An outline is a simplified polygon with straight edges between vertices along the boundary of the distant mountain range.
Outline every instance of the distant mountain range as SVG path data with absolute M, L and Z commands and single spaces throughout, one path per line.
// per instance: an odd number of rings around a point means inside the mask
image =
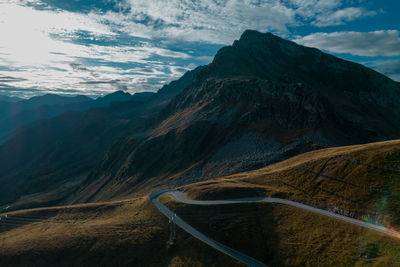
M 120 91 L 95 99 L 80 95 L 79 96 L 71 97 L 61 96 L 53 94 L 45 94 L 47 95 L 33 97 L 27 100 L 16 98 L 10 98 L 2 96 L 0 99 L 4 99 L 6 101 L 0 102 L 0 144 L 4 142 L 14 134 L 23 128 L 29 126 L 37 122 L 51 118 L 63 113 L 73 111 L 81 111 L 96 108 L 105 107 L 113 103 L 122 102 L 133 100 L 143 100 L 151 96 L 154 93 L 139 93 L 133 95 Z
M 16 102 L 24 100 L 21 98 L 15 97 L 11 97 L 3 95 L 0 95 L 0 102 Z
M 364 66 L 343 60 L 315 49 L 301 46 L 268 33 L 264 34 L 254 31 L 246 31 L 233 45 L 221 49 L 210 64 L 186 73 L 182 78 L 164 87 L 156 94 L 129 100 L 115 105 L 87 105 L 86 101 L 59 105 L 49 120 L 31 119 L 37 123 L 19 130 L 0 147 L 0 205 L 11 204 L 13 208 L 105 200 L 124 196 L 162 184 L 177 185 L 261 167 L 303 152 L 325 147 L 353 144 L 400 138 L 400 85 L 391 79 Z

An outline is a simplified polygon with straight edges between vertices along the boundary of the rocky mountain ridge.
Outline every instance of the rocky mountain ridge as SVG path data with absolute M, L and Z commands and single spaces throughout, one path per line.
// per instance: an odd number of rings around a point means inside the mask
M 148 184 L 158 184 L 173 177 L 172 184 L 182 184 L 264 166 L 303 152 L 323 147 L 354 144 L 398 138 L 400 131 L 399 107 L 400 103 L 398 85 L 390 79 L 361 65 L 343 60 L 314 49 L 301 46 L 268 33 L 264 34 L 247 30 L 232 46 L 221 49 L 211 64 L 199 70 L 191 83 L 178 94 L 160 114 L 160 123 L 143 142 L 130 144 L 130 140 L 123 144 L 125 153 L 123 158 L 113 154 L 103 161 L 101 169 L 91 178 L 100 190 L 93 199 L 101 199 L 134 191 Z

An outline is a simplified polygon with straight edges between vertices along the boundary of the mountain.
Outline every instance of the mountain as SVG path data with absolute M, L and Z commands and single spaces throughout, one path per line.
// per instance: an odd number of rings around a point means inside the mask
M 12 208 L 31 207 L 71 202 L 74 198 L 74 193 L 84 182 L 91 171 L 106 155 L 112 144 L 125 136 L 141 139 L 147 136 L 147 131 L 166 104 L 164 100 L 160 101 L 151 93 L 140 93 L 132 95 L 121 92 L 114 93 L 90 102 L 70 104 L 68 111 L 47 120 L 42 120 L 21 129 L 0 146 L 0 191 L 5 194 L 1 196 L 0 206 L 5 203 L 13 203 Z M 175 93 L 176 89 L 172 84 L 169 89 Z
M 67 97 L 51 94 L 45 94 L 47 95 L 33 97 L 27 100 L 23 100 L 16 102 L 6 102 L 0 103 L 0 144 L 6 140 L 14 132 L 18 129 L 36 121 L 50 118 L 61 113 L 65 110 L 68 110 L 67 105 L 72 104 L 80 104 L 92 101 L 92 99 L 85 96 Z
M 109 105 L 113 103 L 123 102 L 136 100 L 137 101 L 146 101 L 151 98 L 154 94 L 155 93 L 149 92 L 136 93 L 132 95 L 128 93 L 121 91 L 116 91 L 116 92 L 106 95 L 107 96 L 97 98 L 94 105 L 92 107 L 96 106 L 97 107 L 104 107 Z
M 187 73 L 179 80 L 165 87 L 146 101 L 130 101 L 104 108 L 62 115 L 20 132 L 0 146 L 0 182 L 5 185 L 0 189 L 0 203 L 18 207 L 106 200 L 122 197 L 161 185 L 180 185 L 262 167 L 304 152 L 326 147 L 363 143 L 400 138 L 400 86 L 387 77 L 361 65 L 343 60 L 315 49 L 301 46 L 268 33 L 246 31 L 233 45 L 221 49 L 210 64 Z
M 24 100 L 21 98 L 15 97 L 11 97 L 3 95 L 0 95 L 0 102 L 18 102 Z
M 133 95 L 121 91 L 117 91 L 95 100 L 85 96 L 68 97 L 50 94 L 35 97 L 15 103 L 0 103 L 0 144 L 2 143 L 22 128 L 46 119 L 48 119 L 69 111 L 82 111 L 94 108 L 106 107 L 114 103 L 136 100 L 144 101 L 150 98 L 153 93 L 137 93 Z
M 189 85 L 169 103 L 159 116 L 159 123 L 145 140 L 139 143 L 128 138 L 124 143 L 115 145 L 108 155 L 89 177 L 90 183 L 82 190 L 83 201 L 113 197 L 133 192 L 147 186 L 166 183 L 176 185 L 258 168 L 303 152 L 325 147 L 354 144 L 400 138 L 400 89 L 396 83 L 387 77 L 359 64 L 343 60 L 315 49 L 301 46 L 268 33 L 264 34 L 254 31 L 246 31 L 233 45 L 220 50 L 211 64 L 199 70 Z M 89 194 L 85 189 L 99 188 L 94 197 L 86 198 Z
M 189 85 L 191 84 L 194 78 L 201 70 L 205 68 L 205 66 L 200 66 L 191 71 L 186 72 L 181 78 L 175 81 L 173 81 L 169 84 L 165 85 L 159 90 L 155 96 L 158 99 L 165 100 L 170 99 L 177 95 L 178 94 Z
M 37 108 L 41 106 L 65 105 L 67 104 L 84 102 L 91 101 L 92 99 L 86 96 L 80 95 L 74 97 L 62 96 L 54 94 L 45 94 L 45 95 L 33 97 L 20 104 L 26 109 L 32 109 Z

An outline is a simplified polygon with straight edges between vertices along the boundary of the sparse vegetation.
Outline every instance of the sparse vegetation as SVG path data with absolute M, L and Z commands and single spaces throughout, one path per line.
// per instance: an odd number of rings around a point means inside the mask
M 262 261 L 269 266 L 400 266 L 400 240 L 382 235 L 366 229 L 326 217 L 283 205 L 271 204 L 248 204 L 216 206 L 209 207 L 188 205 L 164 200 L 169 207 L 190 224 L 209 236 L 227 245 Z
M 396 224 L 398 216 L 400 171 L 392 166 L 399 166 L 400 141 L 390 141 L 384 142 L 353 146 L 324 149 L 303 154 L 282 162 L 261 169 L 190 185 L 182 187 L 191 198 L 221 199 L 234 196 L 240 197 L 265 195 L 285 198 L 308 203 L 312 205 L 334 210 L 357 218 L 372 216 L 382 222 Z
M 175 247 L 167 247 L 168 233 L 168 221 L 144 197 L 130 201 L 71 206 L 60 208 L 38 209 L 8 214 L 10 223 L 12 216 L 28 220 L 34 218 L 41 218 L 42 220 L 30 222 L 18 227 L 13 227 L 9 224 L 0 225 L 4 231 L 0 232 L 0 266 L 141 266 L 189 266 L 219 266 L 223 263 L 227 263 L 231 266 L 241 266 L 238 263 L 210 248 L 183 232 L 179 232 L 179 239 Z

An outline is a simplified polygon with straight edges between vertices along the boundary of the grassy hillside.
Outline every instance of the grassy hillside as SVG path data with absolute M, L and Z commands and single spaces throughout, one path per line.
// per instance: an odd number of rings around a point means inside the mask
M 196 199 L 222 199 L 252 196 L 273 196 L 295 200 L 369 222 L 376 223 L 399 230 L 400 211 L 399 207 L 400 193 L 400 140 L 326 149 L 306 153 L 262 169 L 181 187 L 189 197 Z M 278 204 L 246 204 L 206 207 L 178 204 L 169 199 L 162 200 L 180 216 L 198 229 L 219 241 L 260 260 L 271 266 L 400 266 L 400 239 L 383 235 L 376 232 L 309 212 Z
M 395 238 L 385 236 L 369 230 L 333 219 L 283 205 L 273 204 L 249 204 L 214 206 L 209 207 L 178 204 L 172 201 L 167 203 L 179 216 L 204 233 L 225 244 L 265 263 L 269 266 L 400 266 L 400 240 Z
M 217 252 L 184 233 L 179 231 L 178 244 L 174 247 L 168 247 L 168 221 L 148 201 L 146 197 L 127 201 L 103 203 L 28 210 L 6 214 L 7 218 L 0 225 L 0 266 L 143 266 L 183 266 L 188 264 L 194 266 L 220 266 L 226 263 L 230 266 L 242 266 L 229 258 Z
M 282 162 L 257 170 L 194 184 L 184 187 L 187 194 L 193 198 L 216 199 L 231 197 L 258 196 L 272 196 L 285 198 L 303 202 L 331 210 L 360 219 L 367 217 L 377 220 L 384 224 L 399 225 L 400 221 L 400 140 L 391 141 L 361 145 L 323 149 L 303 154 Z

